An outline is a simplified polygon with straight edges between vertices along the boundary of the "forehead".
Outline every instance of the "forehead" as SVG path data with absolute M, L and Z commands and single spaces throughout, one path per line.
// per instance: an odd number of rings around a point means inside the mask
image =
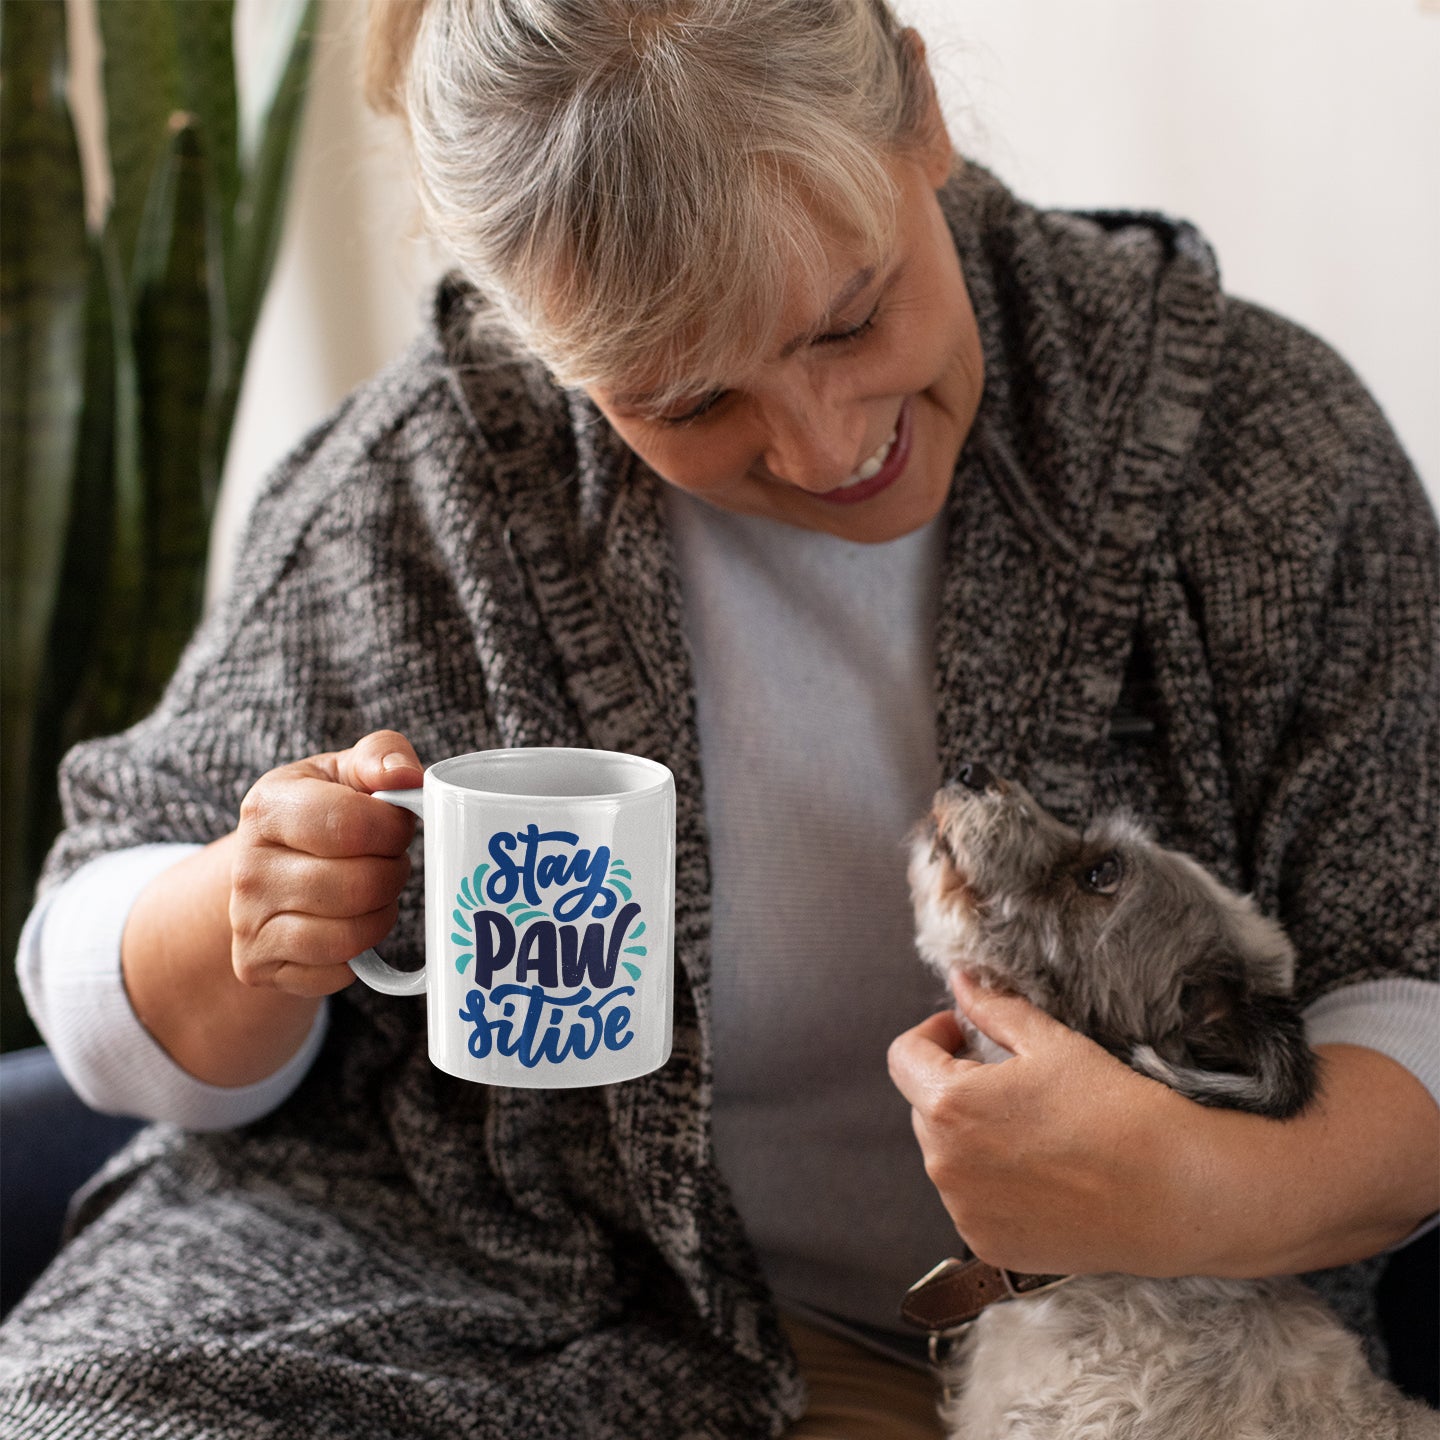
M 1156 849 L 1147 831 L 1136 821 L 1124 814 L 1100 816 L 1081 828 L 1071 827 L 1036 805 L 1033 822 L 1010 826 L 977 837 L 978 849 L 1002 869 L 1017 876 L 1023 874 L 1047 887 L 1059 873 L 1071 871 L 1075 866 L 1094 863 L 1108 855 L 1121 854 L 1131 863 L 1131 873 L 1149 869 L 1152 854 Z
M 673 346 L 674 359 L 667 365 L 653 364 L 639 374 L 599 386 L 608 402 L 626 410 L 642 411 L 663 406 L 679 394 L 691 395 L 744 383 L 769 361 L 785 360 L 835 324 L 878 280 L 881 268 L 879 260 L 857 262 L 851 257 L 839 257 L 824 277 L 798 271 L 784 295 L 759 298 L 750 305 L 743 326 L 729 332 L 697 329 Z
M 1154 843 L 1147 829 L 1135 818 L 1123 813 L 1111 813 L 1093 820 L 1077 838 L 1087 847 L 1105 847 L 1117 849 L 1154 849 Z
M 607 361 L 582 382 L 610 400 L 654 405 L 743 384 L 761 367 L 794 351 L 878 277 L 890 273 L 915 244 L 917 197 L 922 193 L 917 163 L 909 156 L 891 156 L 883 164 L 886 194 L 823 196 L 791 176 L 772 209 L 745 205 L 746 218 L 719 243 L 698 253 L 691 244 L 669 255 L 642 257 L 627 294 L 613 293 L 604 303 Z M 609 302 L 624 299 L 619 311 Z
M 847 309 L 874 287 L 889 267 L 889 256 L 830 239 L 808 254 L 792 254 L 786 263 L 719 280 L 714 302 L 706 306 L 706 314 L 670 333 L 656 335 L 643 362 L 594 383 L 609 404 L 635 411 L 662 408 L 678 399 L 745 385 L 768 364 L 785 360 L 844 319 Z

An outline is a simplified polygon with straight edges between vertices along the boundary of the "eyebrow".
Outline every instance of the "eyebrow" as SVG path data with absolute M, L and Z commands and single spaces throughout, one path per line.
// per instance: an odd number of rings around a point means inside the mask
M 787 342 L 780 351 L 781 358 L 786 358 L 824 332 L 831 323 L 834 316 L 849 304 L 872 283 L 876 273 L 874 266 L 866 266 L 857 272 L 830 300 L 820 320 L 815 327 Z
M 867 266 L 856 272 L 831 298 L 821 318 L 814 327 L 786 342 L 779 352 L 782 358 L 787 358 L 826 330 L 836 313 L 847 306 L 873 282 L 876 272 L 875 266 Z M 658 392 L 636 392 L 613 396 L 610 402 L 625 410 L 643 410 L 652 405 Z

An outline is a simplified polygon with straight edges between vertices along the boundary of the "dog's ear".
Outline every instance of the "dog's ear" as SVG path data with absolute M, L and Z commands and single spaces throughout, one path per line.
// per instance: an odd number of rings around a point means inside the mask
M 1238 979 L 1208 979 L 1181 991 L 1181 1027 L 1157 1046 L 1136 1045 L 1130 1055 L 1131 1066 L 1202 1104 L 1243 1110 L 1279 1119 L 1299 1113 L 1313 1097 L 1317 1083 L 1317 1059 L 1307 1043 L 1300 1014 L 1289 996 L 1255 992 Z

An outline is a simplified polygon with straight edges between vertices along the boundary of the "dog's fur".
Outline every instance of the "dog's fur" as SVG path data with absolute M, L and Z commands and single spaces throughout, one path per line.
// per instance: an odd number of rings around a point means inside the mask
M 1279 927 L 1185 856 L 1160 847 L 1134 818 L 1113 814 L 1078 832 L 1048 815 L 1023 788 L 974 764 L 937 796 L 932 814 L 912 838 L 910 877 L 920 953 L 945 979 L 956 965 L 993 987 L 1019 993 L 1143 1073 L 1198 1101 L 1282 1119 L 1303 1110 L 1316 1089 L 1316 1062 L 1291 999 L 1294 952 Z M 941 1416 L 957 1440 L 1440 1440 L 1440 1416 L 1370 1372 L 1358 1342 L 1308 1288 L 1295 1280 L 1150 1279 L 1113 1275 L 1085 1276 L 1046 1294 L 992 1306 L 972 1325 L 943 1375 L 947 1397 Z

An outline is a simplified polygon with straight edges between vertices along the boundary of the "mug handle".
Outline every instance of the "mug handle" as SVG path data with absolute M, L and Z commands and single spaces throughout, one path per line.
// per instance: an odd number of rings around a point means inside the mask
M 414 971 L 400 971 L 389 965 L 372 949 L 367 949 L 352 959 L 349 964 L 358 978 L 375 990 L 390 995 L 408 996 L 422 994 L 426 990 L 426 966 Z M 408 810 L 423 819 L 423 787 L 372 792 L 372 797 Z

